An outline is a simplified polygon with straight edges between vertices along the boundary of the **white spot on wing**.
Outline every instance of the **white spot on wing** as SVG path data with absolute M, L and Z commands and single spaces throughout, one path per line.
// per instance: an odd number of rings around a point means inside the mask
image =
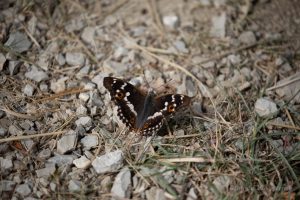
M 148 117 L 147 120 L 155 118 L 159 116 L 162 116 L 162 112 L 155 112 L 153 115 Z

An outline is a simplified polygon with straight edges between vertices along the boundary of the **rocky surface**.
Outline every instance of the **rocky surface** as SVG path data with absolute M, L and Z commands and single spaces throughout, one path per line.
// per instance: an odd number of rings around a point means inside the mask
M 299 22 L 300 5 L 296 0 L 254 1 L 201 0 L 197 1 L 167 0 L 141 2 L 137 0 L 123 1 L 44 1 L 23 2 L 7 0 L 0 3 L 0 171 L 0 191 L 2 199 L 119 199 L 237 199 L 254 198 L 296 199 L 300 187 L 298 166 L 299 160 L 300 95 Z M 191 105 L 178 112 L 172 119 L 167 119 L 164 126 L 147 146 L 145 142 L 146 138 L 137 133 L 129 132 L 116 116 L 116 108 L 102 82 L 105 76 L 113 76 L 125 79 L 146 93 L 151 87 L 159 96 L 168 93 L 180 93 L 193 97 Z

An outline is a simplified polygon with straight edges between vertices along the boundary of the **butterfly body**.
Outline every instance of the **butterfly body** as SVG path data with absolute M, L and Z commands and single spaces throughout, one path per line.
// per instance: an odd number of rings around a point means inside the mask
M 120 119 L 126 126 L 135 131 L 140 132 L 144 135 L 151 135 L 155 133 L 162 127 L 164 118 L 172 115 L 176 111 L 180 108 L 186 106 L 190 103 L 191 98 L 187 96 L 178 94 L 169 94 L 161 96 L 156 97 L 155 93 L 151 90 L 146 94 L 141 91 L 131 84 L 120 79 L 112 77 L 105 77 L 103 83 L 105 87 L 110 93 L 112 99 L 117 107 L 117 114 Z

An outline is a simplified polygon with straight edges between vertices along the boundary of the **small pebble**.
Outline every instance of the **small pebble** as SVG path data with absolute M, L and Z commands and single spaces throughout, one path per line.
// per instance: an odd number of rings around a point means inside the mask
M 77 168 L 82 169 L 86 169 L 91 163 L 91 161 L 84 156 L 81 156 L 80 158 L 73 160 L 73 163 Z
M 70 131 L 62 136 L 57 142 L 57 152 L 61 154 L 64 154 L 69 151 L 74 149 L 76 145 L 77 139 L 77 133 L 75 131 L 71 130 Z
M 31 97 L 33 95 L 34 89 L 32 85 L 28 84 L 26 84 L 23 90 L 23 92 L 26 96 L 30 96 Z
M 66 62 L 68 65 L 75 66 L 83 66 L 85 62 L 85 55 L 81 53 L 73 53 L 70 52 L 66 53 Z
M 82 138 L 80 142 L 81 142 L 84 148 L 84 150 L 90 150 L 92 148 L 97 146 L 98 144 L 98 137 L 95 135 L 89 135 L 85 136 L 84 138 Z
M 60 53 L 56 55 L 55 58 L 58 64 L 58 65 L 62 66 L 65 65 L 66 61 L 64 56 L 62 56 L 64 55 Z
M 256 42 L 256 38 L 255 34 L 251 31 L 245 31 L 247 32 L 243 32 L 239 37 L 239 41 L 240 41 L 245 44 L 248 44 L 246 45 L 252 44 Z
M 131 175 L 130 170 L 126 167 L 125 167 L 118 173 L 115 179 L 112 187 L 111 192 L 114 198 L 113 199 L 125 198 L 129 198 L 131 194 L 131 186 L 132 188 L 131 181 Z
M 76 126 L 79 126 L 80 125 L 86 128 L 90 128 L 92 125 L 92 121 L 91 117 L 87 116 L 83 116 L 85 117 L 80 117 L 79 119 L 75 121 Z
M 1 52 L 0 55 L 0 71 L 2 71 L 5 63 L 6 62 L 6 58 Z
M 35 170 L 37 177 L 48 177 L 52 175 L 53 175 L 56 170 L 55 165 L 53 164 L 51 165 L 50 165 L 44 168 Z
M 55 155 L 55 156 L 48 159 L 47 162 L 51 164 L 55 164 L 59 167 L 65 165 L 70 165 L 72 164 L 74 159 L 76 159 L 76 157 L 72 155 L 60 155 L 59 154 Z
M 68 188 L 70 192 L 74 192 L 82 190 L 82 183 L 80 181 L 76 180 L 70 180 L 68 186 Z
M 64 78 L 61 78 L 56 81 L 55 79 L 51 80 L 50 87 L 50 88 L 54 93 L 58 93 L 64 91 L 66 88 L 66 81 L 70 78 L 66 77 L 62 77 Z
M 220 38 L 224 38 L 226 34 L 226 15 L 224 11 L 221 15 L 212 17 L 212 25 L 210 31 L 210 36 Z
M 164 25 L 169 28 L 174 29 L 178 27 L 179 25 L 179 20 L 178 16 L 174 15 L 167 15 L 169 16 L 164 16 L 162 20 Z
M 25 183 L 25 184 L 18 185 L 16 188 L 16 192 L 22 196 L 24 197 L 27 196 L 31 193 L 31 189 L 28 184 Z
M 120 150 L 115 150 L 117 151 L 106 153 L 105 155 L 99 156 L 92 162 L 92 165 L 95 170 L 98 174 L 109 172 L 113 172 L 119 169 L 123 166 L 123 161 L 124 157 L 123 156 L 123 152 Z
M 34 81 L 39 82 L 43 81 L 44 80 L 48 80 L 49 77 L 48 76 L 45 72 L 37 69 L 37 67 L 33 66 L 31 66 L 31 70 L 30 71 L 25 73 L 25 77 Z
M 0 157 L 0 166 L 1 170 L 5 170 L 12 169 L 13 168 L 13 164 L 11 159 L 7 159 L 7 158 Z
M 272 117 L 277 115 L 279 111 L 275 103 L 272 101 L 265 98 L 259 98 L 255 103 L 255 110 L 257 114 L 261 117 L 268 118 L 268 117 Z
M 19 53 L 25 52 L 26 51 L 30 48 L 31 44 L 30 40 L 28 38 L 25 33 L 20 32 L 10 33 L 8 40 L 6 41 L 4 45 L 9 47 L 10 49 Z
M 94 40 L 95 32 L 95 28 L 93 27 L 85 27 L 81 35 L 82 40 L 87 43 L 93 45 L 95 41 Z

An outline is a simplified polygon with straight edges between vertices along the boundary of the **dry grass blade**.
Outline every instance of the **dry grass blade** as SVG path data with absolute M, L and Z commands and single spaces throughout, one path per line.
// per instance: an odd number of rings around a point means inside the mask
M 0 143 L 13 141 L 18 140 L 22 140 L 34 138 L 48 136 L 54 136 L 62 134 L 66 132 L 67 131 L 58 131 L 54 132 L 45 133 L 30 135 L 18 136 L 6 138 L 0 139 Z
M 6 108 L 0 107 L 0 111 L 1 110 L 5 112 L 10 115 L 14 116 L 18 118 L 26 119 L 35 120 L 39 117 L 37 116 L 32 116 L 32 114 L 29 115 L 27 114 L 18 113 L 8 109 L 9 108 Z
M 216 161 L 213 159 L 207 159 L 199 157 L 188 157 L 184 158 L 173 158 L 161 159 L 157 159 L 162 162 L 173 163 L 184 163 L 188 162 L 201 163 L 205 163 L 210 162 L 208 163 L 213 163 Z

